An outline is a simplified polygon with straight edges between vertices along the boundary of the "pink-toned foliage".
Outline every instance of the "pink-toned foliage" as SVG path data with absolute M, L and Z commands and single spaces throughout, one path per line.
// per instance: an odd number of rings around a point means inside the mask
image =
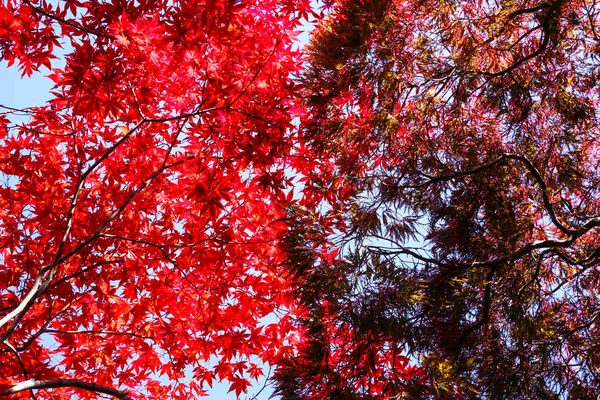
M 309 49 L 309 68 L 303 75 L 305 105 L 304 144 L 321 158 L 306 180 L 306 192 L 321 195 L 304 197 L 304 208 L 295 208 L 296 235 L 288 237 L 290 267 L 305 284 L 299 295 L 307 309 L 301 352 L 290 358 L 277 375 L 279 390 L 290 398 L 393 398 L 402 394 L 419 398 L 592 399 L 600 390 L 600 311 L 600 238 L 600 207 L 599 54 L 600 10 L 596 1 L 515 1 L 343 0 L 329 3 L 329 17 L 318 26 Z M 422 363 L 425 369 L 406 376 L 392 368 L 392 355 L 401 350 Z M 326 257 L 332 243 L 342 248 L 341 257 Z

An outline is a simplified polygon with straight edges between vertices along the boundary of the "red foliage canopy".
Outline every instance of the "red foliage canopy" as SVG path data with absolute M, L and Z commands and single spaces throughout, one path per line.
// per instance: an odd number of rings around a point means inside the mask
M 281 253 L 274 240 L 286 230 L 284 204 L 290 197 L 283 159 L 295 142 L 293 124 L 297 86 L 289 77 L 301 68 L 300 55 L 292 48 L 300 21 L 310 13 L 309 0 L 87 1 L 6 1 L 0 5 L 0 55 L 9 65 L 16 63 L 25 76 L 38 72 L 58 57 L 62 66 L 51 70 L 54 98 L 43 106 L 17 110 L 2 105 L 0 128 L 0 397 L 91 398 L 102 392 L 120 398 L 187 398 L 201 394 L 215 380 L 227 380 L 238 397 L 262 372 L 257 363 L 268 363 L 290 350 L 294 340 L 292 321 L 286 311 L 294 307 L 289 281 L 280 270 Z M 274 312 L 278 318 L 263 319 Z

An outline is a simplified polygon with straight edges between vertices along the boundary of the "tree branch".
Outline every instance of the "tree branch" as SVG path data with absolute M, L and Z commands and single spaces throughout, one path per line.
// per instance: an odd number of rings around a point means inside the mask
M 23 0 L 23 3 L 27 5 L 34 10 L 34 11 L 62 24 L 69 26 L 73 28 L 96 36 L 105 38 L 112 39 L 112 37 L 108 35 L 86 28 L 82 26 L 66 20 L 50 13 L 37 6 L 33 4 L 28 0 Z
M 43 271 L 40 271 L 36 277 L 33 284 L 31 288 L 25 297 L 21 301 L 17 307 L 0 320 L 0 328 L 17 316 L 16 321 L 20 320 L 19 316 L 24 314 L 33 304 L 33 303 L 39 294 L 39 290 L 42 285 Z M 4 342 L 13 330 L 9 328 L 0 338 L 0 342 Z
M 138 334 L 134 332 L 123 332 L 113 331 L 91 330 L 65 330 L 49 329 L 45 329 L 44 332 L 48 333 L 70 335 L 84 334 L 97 335 L 125 336 L 135 337 L 142 339 L 152 339 L 152 337 Z
M 521 15 L 525 14 L 534 13 L 543 9 L 548 8 L 551 6 L 547 3 L 543 3 L 539 5 L 534 7 L 522 9 L 520 9 L 509 14 L 508 17 L 509 19 L 513 19 L 518 16 Z
M 21 356 L 15 347 L 6 341 L 2 342 L 15 356 L 22 370 L 24 378 L 28 380 L 29 379 L 29 375 Z M 30 393 L 30 396 L 33 400 L 37 400 L 35 393 L 33 389 L 29 389 Z
M 516 61 L 508 67 L 498 72 L 475 71 L 485 76 L 492 77 L 496 77 L 504 75 L 513 71 L 525 63 L 543 53 L 546 49 L 550 41 L 550 22 L 553 12 L 548 11 L 543 21 L 540 25 L 542 27 L 543 31 L 538 49 L 531 53 L 530 53 Z M 546 8 L 551 8 L 547 3 L 540 6 L 517 11 L 509 15 L 511 19 L 521 14 L 530 13 Z
M 93 170 L 107 158 L 126 140 L 145 123 L 150 122 L 147 120 L 142 120 L 131 129 L 109 149 L 91 166 L 78 179 L 75 191 L 69 210 L 69 214 L 67 218 L 67 225 L 63 234 L 57 253 L 53 262 L 41 268 L 37 275 L 31 288 L 25 297 L 16 308 L 0 320 L 0 328 L 5 325 L 8 321 L 13 320 L 11 325 L 0 338 L 1 343 L 10 336 L 23 317 L 34 303 L 38 296 L 40 296 L 51 282 L 57 267 L 77 253 L 82 249 L 97 239 L 100 235 L 114 219 L 122 213 L 130 202 L 155 179 L 164 171 L 182 163 L 182 161 L 167 165 L 166 163 L 174 144 L 170 146 L 161 166 L 124 200 L 121 206 L 116 209 L 104 222 L 93 235 L 66 254 L 61 256 L 62 250 L 65 244 L 71 228 L 71 223 L 78 197 L 83 188 L 83 183 Z
M 480 173 L 486 170 L 488 170 L 505 161 L 510 160 L 518 161 L 524 164 L 529 173 L 531 174 L 541 190 L 543 204 L 553 224 L 563 233 L 571 235 L 576 233 L 579 229 L 569 229 L 560 222 L 557 217 L 548 195 L 548 188 L 540 172 L 527 157 L 520 155 L 509 153 L 505 153 L 491 162 L 469 170 L 457 172 L 452 174 L 435 177 L 429 177 L 427 181 L 413 185 L 398 185 L 398 188 L 417 189 L 425 187 L 430 185 Z
M 480 328 L 488 323 L 489 319 L 490 310 L 491 304 L 491 281 L 496 270 L 492 268 L 487 274 L 486 279 L 484 291 L 484 295 L 482 307 L 481 318 L 475 323 L 467 328 L 461 335 L 457 343 L 457 346 L 454 355 L 455 362 L 458 358 L 466 341 L 471 334 Z
M 76 379 L 58 379 L 54 380 L 31 380 L 22 382 L 15 385 L 3 392 L 0 392 L 0 397 L 7 396 L 23 391 L 40 389 L 63 388 L 75 388 L 109 395 L 122 400 L 134 400 L 125 392 L 109 387 Z

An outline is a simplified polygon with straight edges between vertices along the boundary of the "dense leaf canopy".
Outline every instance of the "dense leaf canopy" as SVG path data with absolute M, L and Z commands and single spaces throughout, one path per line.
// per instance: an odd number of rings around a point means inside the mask
M 600 10 L 595 1 L 518 1 L 341 0 L 331 5 L 331 14 L 317 29 L 310 47 L 310 65 L 304 76 L 307 115 L 303 125 L 306 141 L 323 159 L 307 181 L 307 187 L 329 194 L 317 209 L 318 199 L 305 198 L 308 210 L 296 208 L 296 234 L 288 237 L 291 269 L 307 283 L 298 294 L 310 311 L 302 321 L 307 333 L 300 351 L 277 374 L 279 391 L 289 398 L 380 398 L 404 395 L 418 398 L 593 399 L 600 391 L 600 236 L 600 142 L 598 118 L 600 63 Z M 424 373 L 397 368 L 402 350 L 425 367 Z M 332 258 L 327 249 L 332 245 L 343 246 L 341 256 Z
M 600 141 L 598 121 L 600 66 L 600 9 L 595 0 L 508 1 L 354 0 L 324 1 L 327 17 L 314 13 L 310 0 L 56 1 L 4 0 L 0 5 L 0 58 L 26 75 L 48 72 L 55 85 L 48 104 L 22 109 L 0 105 L 0 398 L 65 399 L 111 396 L 122 399 L 196 398 L 216 381 L 229 381 L 231 396 L 241 397 L 264 373 L 263 364 L 274 365 L 277 392 L 285 399 L 378 399 L 395 398 L 594 399 L 600 391 Z M 302 20 L 321 16 L 305 59 L 293 44 Z
M 274 240 L 287 228 L 283 222 L 287 197 L 283 158 L 293 146 L 296 85 L 290 78 L 303 64 L 293 46 L 301 20 L 308 17 L 309 2 L 294 0 L 90 1 L 4 1 L 0 3 L 0 58 L 16 66 L 26 75 L 49 72 L 55 84 L 51 101 L 42 106 L 18 110 L 2 104 L 0 111 L 0 397 L 50 399 L 95 398 L 102 394 L 125 399 L 197 398 L 216 380 L 229 382 L 232 396 L 241 396 L 263 373 L 263 365 L 288 352 L 296 337 L 289 312 L 294 306 L 290 283 L 280 269 L 281 253 Z

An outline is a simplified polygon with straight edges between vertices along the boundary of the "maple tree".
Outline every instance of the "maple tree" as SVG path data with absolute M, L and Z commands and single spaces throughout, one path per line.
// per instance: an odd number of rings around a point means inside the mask
M 297 85 L 290 77 L 302 67 L 301 55 L 293 48 L 300 24 L 312 12 L 306 0 L 66 1 L 7 0 L 0 4 L 0 56 L 9 65 L 16 64 L 25 76 L 50 70 L 54 97 L 45 105 L 21 109 L 2 104 L 0 108 L 0 398 L 95 398 L 106 395 L 124 399 L 192 398 L 203 395 L 214 380 L 229 381 L 232 394 L 239 397 L 263 374 L 262 362 L 269 364 L 292 349 L 296 333 L 289 312 L 295 305 L 289 277 L 281 272 L 282 253 L 275 240 L 285 232 L 285 206 L 291 198 L 284 156 L 294 144 Z
M 344 0 L 328 2 L 330 14 L 315 31 L 309 50 L 309 68 L 303 75 L 307 113 L 302 122 L 307 146 L 319 157 L 319 164 L 306 176 L 304 206 L 290 210 L 296 224 L 287 238 L 288 268 L 306 283 L 297 291 L 308 312 L 301 320 L 305 333 L 297 353 L 284 360 L 276 375 L 278 391 L 287 398 L 391 398 L 398 396 L 421 398 L 592 399 L 600 392 L 600 237 L 600 151 L 598 104 L 600 8 L 595 0 L 506 1 Z M 411 360 L 422 363 L 423 370 L 405 367 Z

